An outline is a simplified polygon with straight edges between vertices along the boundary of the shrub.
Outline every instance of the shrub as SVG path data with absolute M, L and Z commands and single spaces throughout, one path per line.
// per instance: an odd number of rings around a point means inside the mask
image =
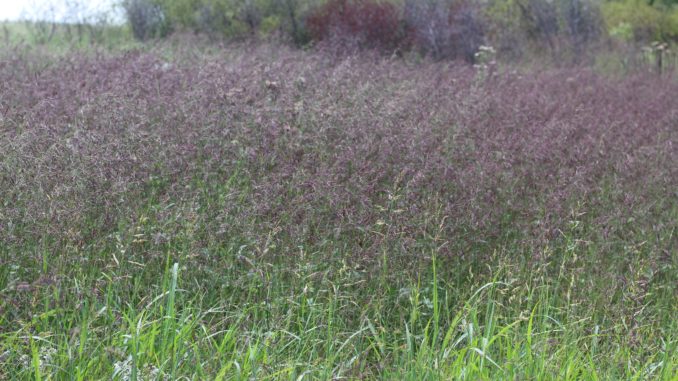
M 299 46 L 307 44 L 311 38 L 305 25 L 305 21 L 302 15 L 309 12 L 309 7 L 313 6 L 315 0 L 278 0 L 275 14 L 280 16 L 281 24 L 281 30 L 290 36 L 295 45 Z
M 229 22 L 224 13 L 219 11 L 219 9 L 213 4 L 202 4 L 196 13 L 196 29 L 201 32 L 211 37 L 215 37 L 216 35 L 220 35 L 223 29 Z
M 663 5 L 653 6 L 643 1 L 633 0 L 607 2 L 602 5 L 602 13 L 606 27 L 611 34 L 629 42 L 649 42 L 653 40 L 678 40 L 678 9 Z
M 178 29 L 189 30 L 205 34 L 212 38 L 226 37 L 235 38 L 259 34 L 268 35 L 278 32 L 282 32 L 290 36 L 297 45 L 301 45 L 306 42 L 303 23 L 300 16 L 317 0 L 155 0 L 169 24 Z
M 455 58 L 462 58 L 473 63 L 475 54 L 484 41 L 484 27 L 480 20 L 478 10 L 471 2 L 461 1 L 433 0 L 429 1 L 405 0 L 405 21 L 416 46 L 436 59 Z
M 489 33 L 493 44 L 499 48 L 500 53 L 508 53 L 516 57 L 530 51 L 537 52 L 544 52 L 554 55 L 557 60 L 561 61 L 569 56 L 575 62 L 580 60 L 588 50 L 590 46 L 598 41 L 603 32 L 601 15 L 598 4 L 592 0 L 519 0 L 507 2 L 502 0 L 490 1 L 484 12 L 488 19 Z
M 163 13 L 168 23 L 176 28 L 183 29 L 194 29 L 198 27 L 196 15 L 202 5 L 210 5 L 217 2 L 213 0 L 151 0 L 156 2 L 157 5 L 161 7 Z
M 364 48 L 372 48 L 380 50 L 391 50 L 397 48 L 403 40 L 403 36 L 398 8 L 390 3 L 377 2 L 372 0 L 330 0 L 329 2 L 313 11 L 306 20 L 308 30 L 312 39 L 318 41 L 327 41 L 345 48 L 353 47 Z
M 134 37 L 140 40 L 144 40 L 155 37 L 162 37 L 168 34 L 170 30 L 169 23 L 161 5 L 151 0 L 124 0 L 123 7 L 127 19 L 132 29 Z
M 240 16 L 247 13 L 233 7 L 229 4 L 222 1 L 204 1 L 199 6 L 195 14 L 196 30 L 213 38 L 220 37 L 237 37 L 250 34 L 254 26 L 245 22 Z M 258 19 L 251 15 L 250 20 L 253 25 Z M 250 9 L 250 13 L 254 14 L 254 10 Z
M 574 53 L 575 58 L 579 57 L 584 49 L 592 42 L 593 42 L 600 36 L 602 20 L 598 7 L 589 0 L 564 0 L 562 6 L 562 13 L 566 31 L 569 41 Z

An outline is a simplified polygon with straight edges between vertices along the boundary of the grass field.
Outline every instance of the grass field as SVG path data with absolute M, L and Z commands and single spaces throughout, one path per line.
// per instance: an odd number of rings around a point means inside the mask
M 187 39 L 131 50 L 101 51 L 94 49 L 64 54 L 36 48 L 5 48 L 0 55 L 0 379 L 71 380 L 246 380 L 376 379 L 399 380 L 674 380 L 678 379 L 678 86 L 676 80 L 642 72 L 613 80 L 584 68 L 522 71 L 506 67 L 478 67 L 364 55 L 339 59 L 323 52 L 294 50 L 267 45 L 237 45 L 221 48 Z

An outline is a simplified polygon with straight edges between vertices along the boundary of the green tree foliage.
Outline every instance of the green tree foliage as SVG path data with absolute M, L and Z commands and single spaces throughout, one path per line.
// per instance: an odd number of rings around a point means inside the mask
M 125 0 L 123 4 L 127 13 L 128 20 L 137 38 L 142 39 L 158 35 L 158 33 L 147 33 L 148 25 L 157 24 L 159 20 L 177 30 L 191 30 L 201 32 L 214 37 L 239 37 L 251 35 L 265 36 L 281 32 L 285 35 L 291 37 L 294 42 L 301 43 L 305 41 L 305 33 L 303 16 L 319 2 L 312 0 Z
M 648 42 L 653 40 L 678 41 L 678 5 L 678 1 L 674 0 L 663 1 L 659 0 L 652 1 L 640 0 L 617 0 L 604 2 L 601 7 L 606 26 L 611 36 L 630 42 Z
M 123 5 L 135 36 L 140 39 L 161 37 L 174 30 L 188 30 L 205 34 L 213 38 L 282 37 L 298 46 L 343 31 L 345 39 L 363 41 L 359 46 L 374 47 L 380 41 L 398 40 L 397 46 L 418 51 L 438 58 L 453 59 L 464 58 L 471 63 L 479 46 L 485 44 L 495 47 L 501 56 L 520 58 L 528 54 L 549 54 L 558 60 L 580 61 L 595 43 L 608 36 L 626 43 L 638 43 L 647 44 L 653 41 L 678 41 L 678 0 L 320 0 L 123 0 Z M 390 20 L 394 22 L 379 24 L 378 20 Z M 395 27 L 382 29 L 381 24 Z M 318 30 L 333 31 L 319 34 Z
M 163 4 L 155 0 L 123 0 L 122 5 L 133 34 L 137 39 L 142 40 L 158 37 L 163 37 L 171 31 L 171 20 L 168 19 L 166 9 Z
M 577 58 L 587 46 L 601 36 L 603 29 L 598 3 L 594 0 L 491 0 L 486 8 L 486 15 L 488 34 L 501 50 L 521 54 L 527 49 L 547 49 L 551 51 L 571 50 Z

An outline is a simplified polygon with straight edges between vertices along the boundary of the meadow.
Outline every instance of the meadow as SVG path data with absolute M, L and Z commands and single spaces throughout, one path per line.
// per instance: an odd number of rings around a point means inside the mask
M 207 44 L 186 36 L 149 46 L 61 51 L 18 45 L 0 50 L 0 379 L 53 380 L 355 380 L 674 380 L 678 379 L 678 84 L 673 76 L 641 71 L 612 77 L 587 67 L 527 69 L 492 63 L 478 65 L 364 53 L 339 57 L 327 51 L 294 49 L 265 43 Z

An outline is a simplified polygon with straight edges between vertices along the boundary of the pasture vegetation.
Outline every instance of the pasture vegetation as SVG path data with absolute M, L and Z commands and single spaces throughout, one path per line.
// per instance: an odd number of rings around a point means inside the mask
M 264 44 L 233 44 L 225 49 L 184 37 L 133 49 L 58 52 L 38 47 L 8 47 L 0 52 L 0 379 L 71 380 L 272 379 L 515 380 L 676 380 L 678 372 L 678 84 L 667 75 L 643 72 L 613 79 L 584 68 L 521 71 L 502 66 L 409 60 L 369 53 L 341 58 L 322 51 L 304 51 Z

